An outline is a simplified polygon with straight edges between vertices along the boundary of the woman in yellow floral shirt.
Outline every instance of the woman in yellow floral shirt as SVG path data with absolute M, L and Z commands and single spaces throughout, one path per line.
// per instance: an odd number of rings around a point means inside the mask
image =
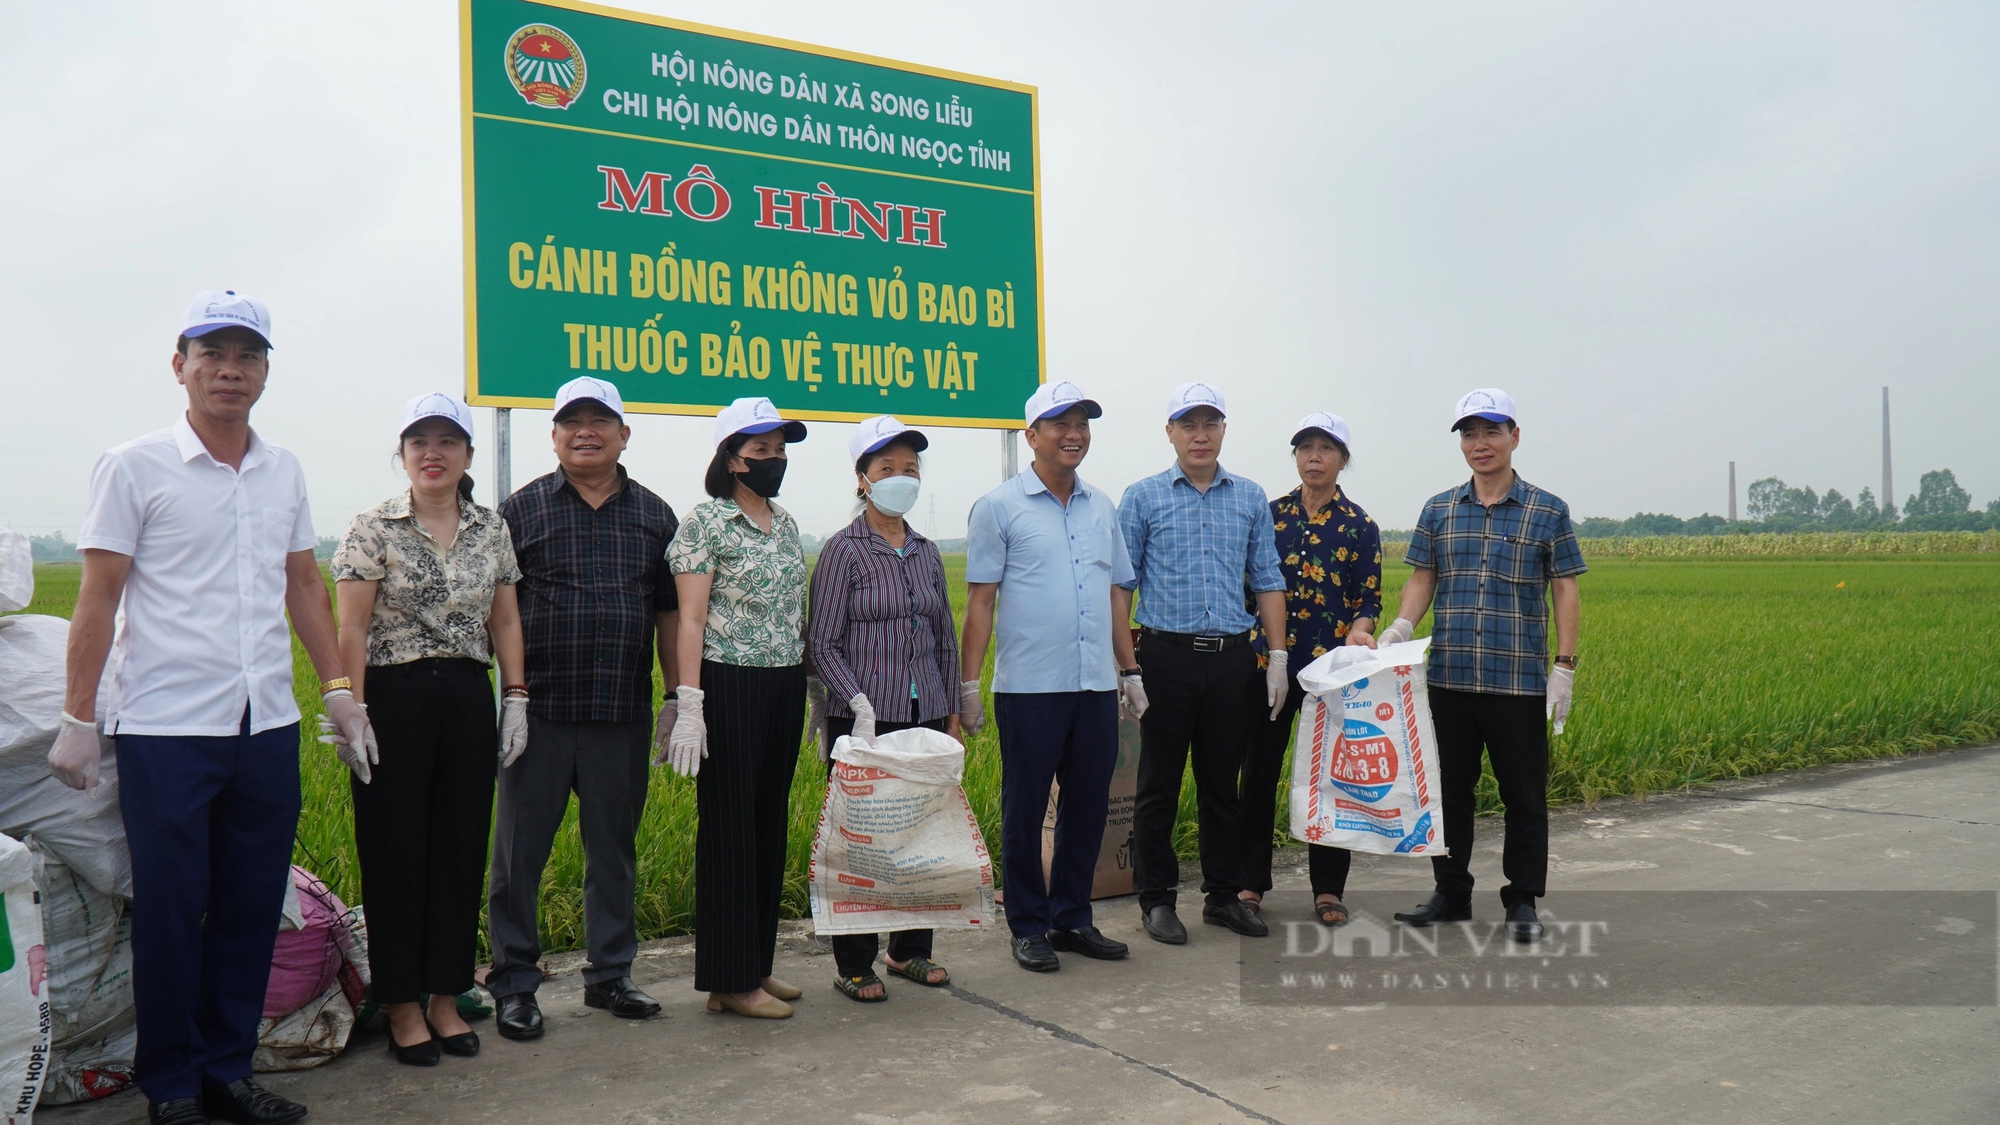
M 1288 650 L 1292 652 L 1290 690 L 1280 710 L 1263 720 L 1241 774 L 1243 821 L 1243 890 L 1238 896 L 1255 909 L 1270 888 L 1276 791 L 1303 695 L 1296 673 L 1337 645 L 1366 642 L 1381 611 L 1381 557 L 1379 529 L 1373 520 L 1339 488 L 1338 477 L 1349 461 L 1349 430 L 1342 417 L 1322 412 L 1302 418 L 1291 441 L 1301 486 L 1270 502 L 1281 569 L 1287 581 Z M 1309 844 L 1309 868 L 1317 916 L 1324 925 L 1339 925 L 1349 917 L 1342 900 L 1351 857 L 1346 849 Z M 1252 639 L 1262 664 L 1268 644 L 1260 628 Z

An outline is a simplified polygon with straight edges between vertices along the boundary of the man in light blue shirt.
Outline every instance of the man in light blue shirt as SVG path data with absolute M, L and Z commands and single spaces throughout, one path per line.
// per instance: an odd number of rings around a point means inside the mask
M 1075 473 L 1090 445 L 1090 422 L 1102 409 L 1067 381 L 1042 386 L 1026 403 L 1026 440 L 1035 457 L 1028 469 L 976 501 L 969 516 L 967 558 L 968 599 L 961 648 L 961 725 L 969 736 L 984 723 L 979 678 L 997 618 L 998 646 L 993 698 L 1002 756 L 1002 875 L 1014 957 L 1023 968 L 1040 972 L 1059 970 L 1058 949 L 1106 961 L 1126 957 L 1127 946 L 1104 937 L 1093 924 L 1090 894 L 1105 822 L 1118 741 L 1117 670 L 1136 663 L 1126 616 L 1114 612 L 1114 585 L 1133 576 L 1111 501 Z M 1052 863 L 1046 883 L 1041 866 L 1042 832 L 1052 781 L 1060 784 Z
M 1288 693 L 1288 651 L 1275 647 L 1263 672 L 1249 641 L 1255 620 L 1245 608 L 1245 586 L 1253 593 L 1266 637 L 1285 638 L 1284 590 L 1268 499 L 1259 484 L 1221 468 L 1218 458 L 1226 427 L 1224 396 L 1207 383 L 1193 382 L 1176 387 L 1169 400 L 1166 431 L 1176 450 L 1176 465 L 1127 488 L 1118 509 L 1133 573 L 1114 593 L 1114 611 L 1123 621 L 1137 590 L 1144 674 L 1122 664 L 1128 707 L 1141 720 L 1142 736 L 1132 843 L 1135 886 L 1147 935 L 1166 944 L 1185 944 L 1188 936 L 1175 911 L 1179 867 L 1172 840 L 1184 770 L 1191 756 L 1196 784 L 1205 921 L 1251 937 L 1269 933 L 1254 904 L 1239 902 L 1241 807 L 1237 785 L 1252 731 L 1264 711 L 1276 711 Z

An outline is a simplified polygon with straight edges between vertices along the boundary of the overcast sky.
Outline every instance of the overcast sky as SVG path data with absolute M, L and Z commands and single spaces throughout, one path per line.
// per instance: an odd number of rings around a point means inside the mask
M 1317 409 L 1345 414 L 1356 436 L 1348 489 L 1387 528 L 1409 528 L 1423 498 L 1464 477 L 1448 415 L 1463 390 L 1498 384 L 1521 404 L 1523 476 L 1567 498 L 1577 516 L 1725 510 L 1727 468 L 1853 494 L 1879 482 L 1879 388 L 1893 389 L 1898 503 L 1925 470 L 1950 466 L 1981 506 L 2000 491 L 1989 398 L 2000 381 L 2000 7 L 1990 3 L 1361 5 L 730 2 L 630 5 L 685 18 L 1029 83 L 1040 87 L 1049 377 L 1075 380 L 1106 405 L 1084 476 L 1114 491 L 1169 464 L 1162 403 L 1173 383 L 1202 377 L 1230 396 L 1225 464 L 1280 492 L 1296 483 L 1285 443 L 1298 416 Z M 278 345 L 256 428 L 303 459 L 321 535 L 401 485 L 389 462 L 400 404 L 417 392 L 463 386 L 457 7 L 453 3 L 13 4 L 0 65 L 13 78 L 0 104 L 4 424 L 0 447 L 0 525 L 76 534 L 91 464 L 103 448 L 170 423 L 185 402 L 167 366 L 179 313 L 197 289 L 235 287 L 269 301 Z M 999 440 L 992 431 L 935 431 L 916 527 L 957 537 L 971 501 L 998 481 Z M 681 510 L 698 500 L 710 420 L 635 416 L 630 470 Z M 781 498 L 811 533 L 836 529 L 852 511 L 844 424 L 815 423 Z M 545 412 L 515 411 L 516 484 L 553 467 Z M 481 494 L 490 497 L 492 411 L 478 410 Z

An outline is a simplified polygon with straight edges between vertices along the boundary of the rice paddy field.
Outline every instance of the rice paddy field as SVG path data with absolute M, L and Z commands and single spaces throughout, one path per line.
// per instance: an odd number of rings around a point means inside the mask
M 1850 553 L 1784 556 L 1664 553 L 1624 540 L 1617 549 L 1593 552 L 1583 586 L 1583 639 L 1574 713 L 1552 750 L 1551 797 L 1560 803 L 1665 791 L 1709 780 L 1991 740 L 2000 734 L 2000 553 L 1953 544 L 1959 553 Z M 694 785 L 656 768 L 639 841 L 641 937 L 689 931 L 693 912 Z M 310 734 L 302 736 L 305 796 L 296 857 L 351 902 L 360 900 L 346 771 Z M 551 951 L 581 946 L 582 850 L 572 811 L 558 839 L 544 885 L 544 942 Z M 807 860 L 824 778 L 815 756 L 802 750 L 791 800 L 791 859 L 786 891 L 787 914 L 804 914 Z M 970 745 L 964 786 L 996 856 L 999 850 L 999 767 L 997 739 L 990 724 Z M 34 612 L 69 616 L 79 571 L 72 566 L 40 566 Z M 318 680 L 295 645 L 298 693 L 308 733 L 315 729 Z M 1194 844 L 1192 781 L 1184 785 L 1180 848 L 1192 856 Z M 947 556 L 947 565 L 962 612 L 963 556 Z M 1393 561 L 1384 567 L 1392 604 L 1406 569 Z M 1490 778 L 1482 785 L 1482 807 L 1497 807 Z

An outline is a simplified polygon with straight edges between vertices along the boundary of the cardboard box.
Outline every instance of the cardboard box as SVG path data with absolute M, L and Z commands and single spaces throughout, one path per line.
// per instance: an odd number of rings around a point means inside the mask
M 1104 837 L 1099 849 L 1091 896 L 1094 900 L 1133 894 L 1133 876 L 1131 846 L 1141 735 L 1139 722 L 1120 716 L 1118 756 L 1110 784 L 1108 810 Z M 1058 787 L 1053 785 L 1043 828 L 1042 863 L 1045 881 L 1049 875 L 1053 856 Z

